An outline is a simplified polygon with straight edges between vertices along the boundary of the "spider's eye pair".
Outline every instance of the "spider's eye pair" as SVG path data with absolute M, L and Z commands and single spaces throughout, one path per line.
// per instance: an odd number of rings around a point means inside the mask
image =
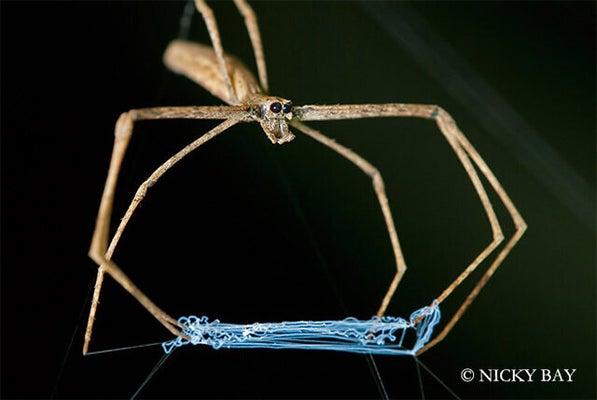
M 275 102 L 270 105 L 270 110 L 274 113 L 278 113 L 283 110 L 284 113 L 290 113 L 292 110 L 292 103 L 290 102 L 286 103 L 283 105 L 279 102 Z

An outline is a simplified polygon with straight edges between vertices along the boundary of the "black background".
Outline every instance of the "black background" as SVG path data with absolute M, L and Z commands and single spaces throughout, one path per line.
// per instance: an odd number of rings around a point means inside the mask
M 374 4 L 371 9 L 358 3 L 257 2 L 272 93 L 306 104 L 407 102 L 440 104 L 450 112 L 500 180 L 530 226 L 527 233 L 450 335 L 420 359 L 461 398 L 595 398 L 595 229 L 594 220 L 595 144 L 595 3 L 457 3 Z M 209 105 L 221 103 L 196 85 L 165 70 L 160 57 L 169 40 L 176 37 L 183 3 L 135 2 L 2 2 L 2 398 L 104 398 L 132 396 L 162 354 L 157 347 L 81 357 L 80 349 L 95 267 L 86 255 L 110 155 L 114 122 L 120 113 L 132 108 L 160 105 Z M 151 189 L 116 252 L 115 259 L 147 294 L 172 315 L 203 314 L 229 322 L 366 317 L 373 314 L 392 276 L 392 252 L 368 178 L 344 160 L 301 135 L 290 145 L 272 146 L 256 125 L 238 126 L 184 160 Z M 314 125 L 373 162 L 383 173 L 409 269 L 388 312 L 404 316 L 433 299 L 490 240 L 490 229 L 462 168 L 433 124 L 415 119 L 321 123 Z M 141 392 L 142 397 L 238 397 L 375 398 L 380 396 L 365 357 L 346 354 L 261 350 L 245 351 L 187 348 L 172 355 Z M 167 157 L 215 124 L 208 121 L 139 123 L 122 171 L 113 224 L 118 221 L 140 182 Z M 133 299 L 108 279 L 103 296 L 92 345 L 97 350 L 162 341 L 170 337 Z M 458 101 L 466 87 L 451 87 L 445 59 L 439 56 L 422 66 L 415 57 L 424 45 L 402 37 L 416 50 L 410 53 L 391 32 L 400 22 L 393 11 L 431 38 L 430 48 L 449 46 L 468 67 L 456 65 L 480 100 L 473 106 Z M 573 383 L 463 383 L 459 376 L 462 368 L 576 368 Z M 391 397 L 421 397 L 414 360 L 400 357 L 376 357 L 379 373 Z M 232 3 L 213 3 L 225 48 L 255 68 L 246 32 Z M 480 76 L 527 124 L 517 123 L 506 110 L 492 106 L 492 95 L 474 84 Z M 479 274 L 475 274 L 442 307 L 447 319 L 463 299 Z M 514 138 L 493 136 L 486 125 L 494 116 L 506 118 Z M 427 398 L 452 396 L 425 371 L 422 384 Z M 190 38 L 208 42 L 202 22 L 194 18 Z M 508 236 L 512 226 L 502 207 L 496 206 Z M 543 150 L 553 148 L 570 172 Z

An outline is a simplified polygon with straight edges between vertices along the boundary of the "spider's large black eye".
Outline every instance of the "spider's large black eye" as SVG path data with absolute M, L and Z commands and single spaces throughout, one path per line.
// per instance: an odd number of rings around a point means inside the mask
M 282 110 L 282 106 L 280 102 L 275 102 L 270 105 L 270 109 L 272 112 L 277 114 L 278 113 Z
M 274 114 L 280 113 L 278 112 L 282 111 L 282 104 L 276 101 L 277 102 L 272 103 L 269 107 L 270 111 L 271 109 Z
M 292 106 L 293 106 L 292 102 L 288 102 L 283 105 L 283 111 L 284 113 L 288 113 L 292 112 Z

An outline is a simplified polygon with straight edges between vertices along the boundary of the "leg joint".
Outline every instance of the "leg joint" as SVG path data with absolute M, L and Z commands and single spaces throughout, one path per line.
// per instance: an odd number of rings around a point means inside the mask
M 432 119 L 436 120 L 440 120 L 444 118 L 445 118 L 445 116 L 449 115 L 442 107 L 435 105 L 430 115 Z
M 114 134 L 116 139 L 123 139 L 128 140 L 132 133 L 133 129 L 134 117 L 131 111 L 127 111 L 129 112 L 122 113 L 118 119 L 116 123 Z
M 375 168 L 374 168 L 367 174 L 371 177 L 372 181 L 374 187 L 383 190 L 385 187 L 383 179 L 381 173 Z

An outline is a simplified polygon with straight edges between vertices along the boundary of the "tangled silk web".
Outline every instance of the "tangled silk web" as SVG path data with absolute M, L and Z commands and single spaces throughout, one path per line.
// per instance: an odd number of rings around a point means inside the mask
M 181 317 L 178 321 L 183 328 L 182 332 L 189 340 L 180 337 L 162 344 L 164 351 L 169 353 L 178 347 L 190 344 L 198 344 L 209 345 L 215 349 L 226 348 L 257 348 L 282 349 L 326 350 L 362 353 L 397 355 L 413 355 L 429 341 L 434 327 L 440 320 L 439 305 L 435 302 L 430 306 L 421 308 L 412 313 L 408 321 L 398 317 L 385 316 L 381 318 L 373 317 L 368 320 L 360 320 L 350 317 L 343 320 L 278 322 L 274 323 L 234 324 L 223 323 L 218 320 L 209 322 L 207 317 Z

